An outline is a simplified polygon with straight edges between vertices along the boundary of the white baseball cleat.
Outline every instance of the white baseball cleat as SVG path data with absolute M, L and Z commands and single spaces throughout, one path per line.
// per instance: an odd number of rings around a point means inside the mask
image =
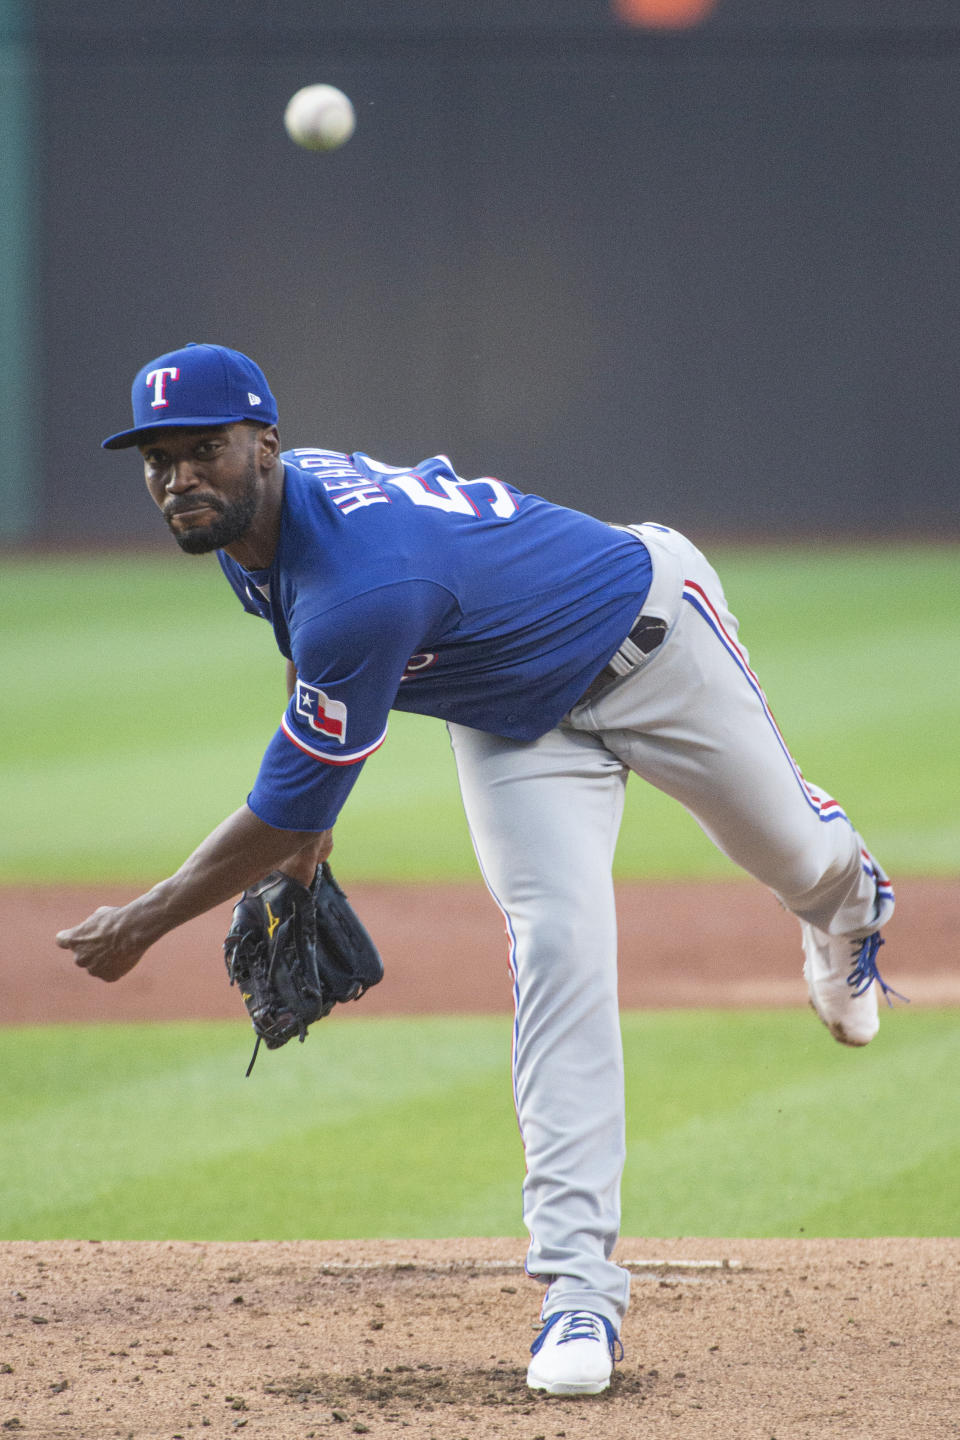
M 806 922 L 801 922 L 805 957 L 803 970 L 812 1007 L 837 1041 L 850 1046 L 864 1046 L 874 1038 L 879 1028 L 877 986 L 881 989 L 890 1005 L 890 994 L 897 995 L 883 980 L 877 968 L 876 955 L 884 941 L 877 932 L 864 938 L 854 939 L 848 936 L 832 937 Z
M 599 1394 L 609 1386 L 614 1363 L 623 1357 L 623 1349 L 613 1325 L 604 1317 L 589 1311 L 567 1311 L 551 1314 L 531 1347 L 533 1358 L 528 1368 L 527 1383 L 529 1388 L 560 1396 Z

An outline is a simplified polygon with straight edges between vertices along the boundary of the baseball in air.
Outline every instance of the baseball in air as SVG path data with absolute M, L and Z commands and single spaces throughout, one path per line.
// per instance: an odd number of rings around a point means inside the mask
M 350 139 L 355 127 L 355 114 L 353 105 L 347 95 L 333 85 L 317 83 L 300 88 L 290 99 L 284 112 L 284 123 L 287 133 L 294 142 L 305 149 L 317 151 L 332 151 Z

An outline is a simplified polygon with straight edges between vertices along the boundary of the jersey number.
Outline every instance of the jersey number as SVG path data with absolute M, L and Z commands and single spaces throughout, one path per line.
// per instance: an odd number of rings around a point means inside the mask
M 429 483 L 416 474 L 390 475 L 390 483 L 403 491 L 413 503 L 453 514 L 480 516 L 482 512 L 467 491 L 474 486 L 485 486 L 490 493 L 477 497 L 489 503 L 493 514 L 500 518 L 508 518 L 516 512 L 517 505 L 507 488 L 498 480 L 486 477 L 468 481 L 455 481 L 439 475 Z

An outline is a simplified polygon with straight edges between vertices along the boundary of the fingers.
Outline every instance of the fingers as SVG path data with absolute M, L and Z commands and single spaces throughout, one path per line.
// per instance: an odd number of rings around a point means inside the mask
M 56 933 L 55 942 L 59 948 L 73 951 L 76 965 L 97 978 L 110 982 L 118 980 L 137 964 L 143 952 L 143 947 L 124 937 L 119 910 L 109 907 L 101 907 L 81 923 Z
M 313 880 L 317 867 L 329 857 L 333 847 L 333 833 L 331 829 L 315 834 L 297 851 L 278 866 L 281 871 L 309 887 Z
M 139 958 L 104 957 L 97 960 L 84 960 L 78 957 L 75 962 L 77 966 L 86 970 L 88 974 L 105 982 L 110 983 L 116 982 L 129 972 L 136 964 Z
M 92 976 L 109 983 L 119 980 L 135 966 L 141 957 L 139 953 L 109 951 L 101 949 L 88 954 L 76 953 L 75 964 L 84 969 Z
M 84 927 L 89 922 L 83 922 L 79 925 L 59 931 L 55 937 L 55 942 L 61 949 L 74 949 L 82 940 Z
M 75 948 L 77 943 L 89 939 L 98 937 L 102 933 L 104 918 L 118 913 L 113 907 L 101 906 L 96 909 L 87 919 L 72 927 L 59 931 L 55 938 L 57 945 L 65 949 Z

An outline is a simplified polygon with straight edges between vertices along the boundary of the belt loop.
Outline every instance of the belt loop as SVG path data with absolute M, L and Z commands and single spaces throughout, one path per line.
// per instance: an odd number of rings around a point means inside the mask
M 683 580 L 680 560 L 670 542 L 672 533 L 668 528 L 646 522 L 638 525 L 618 525 L 613 527 L 632 534 L 643 543 L 650 557 L 652 569 L 651 584 L 641 610 L 628 634 L 611 659 L 590 684 L 578 703 L 595 700 L 618 679 L 623 678 L 639 668 L 663 643 L 677 617 L 682 601 Z

